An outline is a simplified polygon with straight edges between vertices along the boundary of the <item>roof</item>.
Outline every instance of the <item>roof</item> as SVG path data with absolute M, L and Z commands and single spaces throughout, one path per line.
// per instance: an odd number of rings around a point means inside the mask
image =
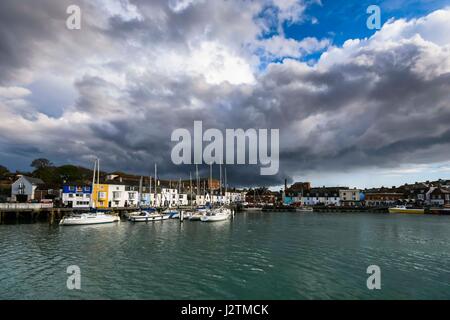
M 40 184 L 44 184 L 44 183 L 41 179 L 37 178 L 30 177 L 26 176 L 21 176 L 25 179 L 32 184 L 36 184 L 34 185 Z

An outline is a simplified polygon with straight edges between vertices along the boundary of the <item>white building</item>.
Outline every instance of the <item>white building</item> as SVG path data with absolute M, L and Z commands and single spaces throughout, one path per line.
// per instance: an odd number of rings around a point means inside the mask
M 137 207 L 139 200 L 139 192 L 135 190 L 136 187 L 123 184 L 108 184 L 108 207 Z
M 359 189 L 353 188 L 355 189 L 343 189 L 339 190 L 340 205 L 343 206 L 354 206 L 360 204 L 360 196 L 361 190 Z
M 11 186 L 11 201 L 16 202 L 25 202 L 36 199 L 35 198 L 36 189 L 39 187 L 37 186 L 44 184 L 44 183 L 41 179 L 24 176 L 20 176 Z
M 301 199 L 302 203 L 307 206 L 321 205 L 330 206 L 339 206 L 340 204 L 339 189 L 333 188 L 313 188 L 305 192 L 304 193 Z
M 245 193 L 243 192 L 228 192 L 228 190 L 225 194 L 226 199 L 226 203 L 231 203 L 244 202 L 245 200 Z
M 62 193 L 62 201 L 65 206 L 73 208 L 89 208 L 91 204 L 90 199 L 91 201 L 91 186 L 80 187 L 76 186 L 63 186 Z

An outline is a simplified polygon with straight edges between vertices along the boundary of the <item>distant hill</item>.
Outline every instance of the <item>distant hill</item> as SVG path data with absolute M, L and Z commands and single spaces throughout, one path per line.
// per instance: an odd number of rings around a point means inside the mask
M 80 166 L 70 165 L 63 165 L 58 167 L 54 166 L 39 168 L 32 172 L 31 176 L 42 179 L 48 188 L 60 188 L 63 184 L 78 185 L 87 185 L 92 183 L 93 170 L 85 168 Z M 103 177 L 106 175 L 104 172 L 100 172 L 100 176 Z

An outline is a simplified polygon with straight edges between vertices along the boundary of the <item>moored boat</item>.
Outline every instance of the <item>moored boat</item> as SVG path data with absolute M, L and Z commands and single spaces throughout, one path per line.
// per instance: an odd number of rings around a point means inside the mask
M 425 209 L 415 208 L 408 208 L 405 206 L 397 206 L 395 207 L 389 208 L 389 213 L 394 213 L 413 214 L 423 214 L 425 213 Z
M 213 209 L 209 211 L 199 219 L 203 222 L 212 222 L 228 220 L 230 218 L 232 213 L 230 209 L 222 207 L 214 209 Z
M 147 222 L 160 221 L 169 219 L 169 215 L 166 215 L 154 212 L 142 211 L 141 214 L 132 216 L 130 217 L 130 221 L 135 222 Z
M 194 210 L 196 211 L 192 212 L 189 218 L 190 221 L 200 221 L 202 216 L 204 216 L 208 211 L 209 210 L 208 207 L 204 206 L 199 206 Z
M 432 214 L 445 215 L 450 215 L 450 208 L 445 207 L 443 208 L 430 208 L 429 212 Z
M 162 212 L 163 215 L 168 216 L 169 219 L 178 219 L 180 215 L 179 211 L 177 210 L 168 208 Z
M 296 212 L 311 213 L 313 212 L 313 208 L 311 207 L 297 207 L 296 210 Z
M 120 221 L 119 216 L 105 213 L 95 209 L 94 194 L 95 186 L 100 183 L 100 160 L 97 158 L 94 163 L 93 177 L 92 184 L 92 192 L 90 202 L 92 211 L 88 213 L 74 214 L 64 217 L 60 220 L 59 225 L 65 226 L 72 225 L 86 225 L 101 224 L 112 223 Z
M 115 215 L 100 213 L 95 212 L 93 213 L 86 213 L 64 217 L 61 220 L 59 224 L 67 226 L 68 225 L 81 225 L 100 224 L 111 223 L 120 221 L 119 217 Z

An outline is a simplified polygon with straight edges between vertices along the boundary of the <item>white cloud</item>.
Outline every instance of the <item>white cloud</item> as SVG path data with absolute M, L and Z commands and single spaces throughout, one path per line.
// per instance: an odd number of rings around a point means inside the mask
M 320 40 L 310 37 L 305 38 L 299 41 L 294 39 L 287 39 L 284 37 L 277 35 L 270 38 L 261 40 L 259 44 L 262 47 L 266 54 L 273 58 L 281 58 L 285 57 L 298 58 L 302 57 L 305 55 L 320 51 L 326 49 L 331 43 L 329 39 Z
M 13 86 L 14 87 L 0 87 L 0 99 L 19 99 L 24 98 L 32 93 L 31 92 L 31 91 L 27 89 L 26 88 Z

